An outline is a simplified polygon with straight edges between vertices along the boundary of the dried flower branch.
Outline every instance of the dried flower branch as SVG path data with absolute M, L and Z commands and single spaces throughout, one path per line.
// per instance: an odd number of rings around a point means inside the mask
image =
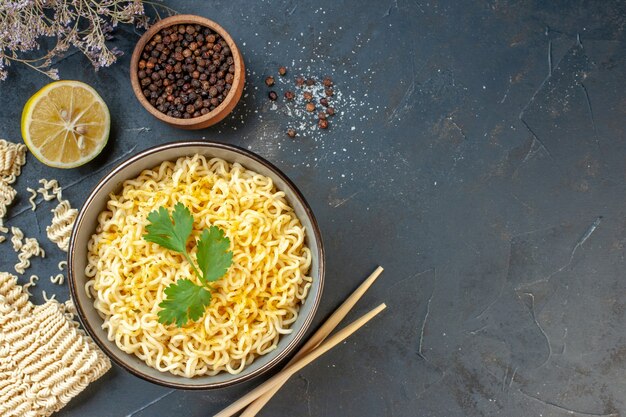
M 115 47 L 109 48 L 106 43 L 111 37 L 113 30 L 120 24 L 133 24 L 139 27 L 148 28 L 149 22 L 144 9 L 145 4 L 162 8 L 170 15 L 173 10 L 157 3 L 139 0 L 0 0 L 0 80 L 5 80 L 8 74 L 7 68 L 14 62 L 21 63 L 46 75 L 53 79 L 58 79 L 58 70 L 53 67 L 53 59 L 64 55 L 71 46 L 81 51 L 91 62 L 96 70 L 111 65 L 123 53 Z M 52 38 L 57 42 L 45 54 L 33 59 L 24 58 L 29 52 L 41 50 L 43 38 Z

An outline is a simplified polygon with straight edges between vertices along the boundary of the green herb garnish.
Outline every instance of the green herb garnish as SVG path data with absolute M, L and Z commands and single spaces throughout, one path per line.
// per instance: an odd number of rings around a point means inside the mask
M 200 239 L 196 241 L 197 251 L 197 268 L 187 250 L 187 241 L 192 231 L 193 225 L 193 217 L 190 212 L 180 201 L 174 207 L 171 217 L 168 211 L 163 207 L 150 213 L 147 218 L 149 223 L 146 227 L 147 233 L 142 237 L 146 240 L 182 254 L 190 264 L 202 285 L 198 285 L 188 279 L 181 279 L 170 285 L 165 289 L 166 299 L 158 305 L 163 309 L 158 312 L 159 322 L 166 324 L 176 323 L 179 328 L 185 325 L 189 320 L 194 321 L 200 318 L 211 301 L 210 282 L 216 281 L 224 275 L 232 263 L 232 253 L 229 249 L 230 241 L 221 229 L 215 226 L 203 230 Z

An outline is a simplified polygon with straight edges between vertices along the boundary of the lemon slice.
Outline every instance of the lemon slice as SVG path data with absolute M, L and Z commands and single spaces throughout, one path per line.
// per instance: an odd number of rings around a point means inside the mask
M 59 168 L 73 168 L 84 164 L 96 157 L 107 143 L 110 129 L 110 115 L 106 104 L 97 92 L 87 84 L 76 81 L 58 81 L 47 85 L 31 97 L 24 107 L 21 124 L 23 140 L 29 149 L 38 160 L 49 166 Z

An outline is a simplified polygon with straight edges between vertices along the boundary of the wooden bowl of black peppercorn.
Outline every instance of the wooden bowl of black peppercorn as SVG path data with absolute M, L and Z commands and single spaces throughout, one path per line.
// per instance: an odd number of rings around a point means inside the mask
M 130 75 L 132 87 L 140 103 L 156 118 L 172 126 L 190 130 L 206 128 L 224 119 L 235 107 L 242 95 L 245 79 L 244 63 L 240 52 L 232 38 L 221 26 L 209 19 L 194 15 L 177 15 L 162 20 L 153 25 L 139 40 L 131 57 Z

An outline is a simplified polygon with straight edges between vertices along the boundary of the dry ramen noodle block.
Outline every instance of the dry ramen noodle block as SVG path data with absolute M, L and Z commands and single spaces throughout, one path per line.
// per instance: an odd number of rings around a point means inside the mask
M 25 164 L 26 148 L 25 144 L 20 144 L 12 143 L 2 139 L 0 139 L 0 175 L 8 184 L 12 184 L 21 172 L 21 167 Z
M 47 237 L 62 250 L 67 252 L 69 248 L 69 242 L 73 226 L 78 213 L 76 209 L 72 208 L 69 200 L 63 200 L 62 195 L 62 188 L 55 179 L 49 180 L 40 178 L 39 182 L 43 186 L 35 190 L 31 188 L 26 188 L 31 194 L 29 202 L 33 211 L 37 208 L 35 200 L 39 193 L 45 201 L 50 201 L 56 198 L 60 203 L 52 210 L 53 216 L 51 225 L 46 228 Z
M 21 173 L 21 167 L 25 164 L 26 146 L 23 144 L 18 144 L 9 142 L 0 138 L 0 232 L 6 233 L 8 230 L 4 225 L 4 219 L 6 215 L 8 206 L 10 205 L 15 197 L 16 192 L 11 185 Z M 5 240 L 5 236 L 0 236 L 0 243 Z
M 7 207 L 11 204 L 16 195 L 16 190 L 7 183 L 4 179 L 0 179 L 0 219 L 4 219 L 6 215 L 7 211 Z
M 305 242 L 305 230 L 282 191 L 277 189 L 270 178 L 249 170 L 238 164 L 196 155 L 165 162 L 151 170 L 145 170 L 137 178 L 125 181 L 119 194 L 111 195 L 106 208 L 99 216 L 96 232 L 89 241 L 86 291 L 93 297 L 95 308 L 103 318 L 103 329 L 122 351 L 135 355 L 157 370 L 183 376 L 214 375 L 220 372 L 238 373 L 258 357 L 275 349 L 281 336 L 290 333 L 313 279 L 309 276 L 311 253 Z M 198 282 L 188 262 L 179 254 L 142 239 L 148 213 L 163 206 L 170 212 L 178 201 L 183 203 L 194 217 L 192 236 L 196 240 L 204 228 L 218 226 L 230 240 L 230 249 L 233 253 L 233 263 L 224 276 L 212 284 L 212 301 L 201 318 L 180 328 L 173 325 L 164 325 L 158 321 L 159 303 L 165 298 L 164 289 L 181 278 Z M 190 257 L 195 258 L 197 249 L 194 245 Z
M 8 230 L 4 225 L 4 219 L 7 213 L 8 206 L 11 204 L 16 195 L 16 191 L 3 179 L 0 179 L 0 232 L 6 233 Z M 0 236 L 0 242 L 5 240 L 5 236 Z
M 12 232 L 11 242 L 13 246 L 14 251 L 17 252 L 22 248 L 23 244 L 24 235 L 20 228 L 16 227 L 11 227 L 11 234 Z
M 19 252 L 18 255 L 19 262 L 14 267 L 17 273 L 23 274 L 28 267 L 30 267 L 30 257 L 36 256 L 45 257 L 45 252 L 39 245 L 38 241 L 34 238 L 28 238 L 24 239 L 24 233 L 17 227 L 11 227 L 12 236 L 11 241 L 14 251 Z
M 13 236 L 11 240 L 15 251 L 19 251 L 18 256 L 19 262 L 14 267 L 17 273 L 24 274 L 26 269 L 30 267 L 30 259 L 34 256 L 45 257 L 45 251 L 41 248 L 36 238 L 27 238 L 22 242 L 24 236 L 21 230 L 16 227 L 12 227 Z
M 46 417 L 59 410 L 88 385 L 104 374 L 111 366 L 109 361 L 84 332 L 78 328 L 78 324 L 74 319 L 75 310 L 70 300 L 63 305 L 52 299 L 41 305 L 34 305 L 28 300 L 28 296 L 17 283 L 17 277 L 0 271 L 0 415 L 4 417 Z
M 68 200 L 63 200 L 52 211 L 53 215 L 52 224 L 45 229 L 48 237 L 52 242 L 56 243 L 59 248 L 67 253 L 69 246 L 69 242 L 73 226 L 77 216 L 78 212 L 77 210 L 72 208 Z

